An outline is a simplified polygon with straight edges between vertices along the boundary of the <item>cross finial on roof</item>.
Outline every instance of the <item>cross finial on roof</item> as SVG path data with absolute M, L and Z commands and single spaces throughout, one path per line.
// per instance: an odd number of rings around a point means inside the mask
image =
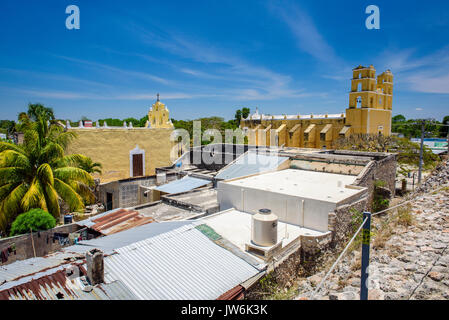
M 157 95 L 157 101 L 160 101 L 159 95 L 160 96 L 158 92 Z

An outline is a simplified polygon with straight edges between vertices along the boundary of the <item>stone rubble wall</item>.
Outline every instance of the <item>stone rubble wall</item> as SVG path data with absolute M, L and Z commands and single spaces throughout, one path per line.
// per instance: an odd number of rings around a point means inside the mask
M 370 258 L 369 299 L 376 300 L 390 299 L 399 300 L 422 300 L 449 299 L 449 161 L 445 159 L 410 197 L 411 200 L 410 213 L 414 220 L 412 226 L 395 225 L 390 236 L 383 245 L 375 246 L 375 234 L 371 247 Z M 358 300 L 360 292 L 360 250 L 354 250 L 345 256 L 327 280 L 317 297 L 312 297 L 312 293 L 329 268 L 300 281 L 297 298 L 343 300 Z M 372 218 L 373 226 L 380 226 L 381 222 L 390 217 L 397 211 L 393 210 L 388 213 Z

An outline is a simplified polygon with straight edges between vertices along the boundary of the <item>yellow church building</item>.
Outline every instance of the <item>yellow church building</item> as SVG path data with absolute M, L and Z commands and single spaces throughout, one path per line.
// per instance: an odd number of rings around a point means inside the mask
M 290 147 L 319 148 L 333 148 L 337 139 L 341 137 L 346 137 L 352 134 L 376 134 L 391 135 L 391 129 L 393 84 L 393 75 L 389 69 L 376 77 L 376 70 L 372 65 L 365 67 L 360 65 L 353 69 L 353 76 L 351 80 L 351 89 L 349 93 L 349 105 L 345 113 L 336 114 L 280 115 L 261 115 L 256 107 L 256 112 L 241 120 L 240 127 L 248 136 L 248 144 L 257 145 L 270 145 Z
M 151 175 L 155 175 L 155 168 L 170 165 L 170 155 L 173 143 L 169 140 L 174 129 L 169 117 L 169 111 L 164 104 L 160 102 L 158 93 L 157 100 L 150 109 L 145 127 L 133 127 L 131 123 L 124 123 L 122 127 L 109 127 L 105 121 L 102 127 L 96 121 L 96 126 L 92 126 L 91 122 L 80 122 L 78 127 L 71 127 L 68 121 L 65 129 L 75 132 L 77 137 L 70 145 L 67 151 L 69 153 L 86 155 L 94 161 L 102 164 L 102 173 L 100 177 L 102 183 L 123 179 Z

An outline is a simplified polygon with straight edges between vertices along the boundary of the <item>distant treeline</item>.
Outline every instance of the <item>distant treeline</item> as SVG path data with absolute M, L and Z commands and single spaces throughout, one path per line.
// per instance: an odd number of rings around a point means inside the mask
M 401 134 L 408 138 L 417 138 L 421 137 L 421 126 L 419 123 L 419 119 L 407 119 L 402 115 L 397 115 L 392 118 L 392 132 Z M 430 138 L 435 138 L 439 137 L 443 138 L 447 137 L 449 127 L 444 125 L 449 125 L 449 116 L 445 116 L 442 122 L 436 121 L 430 122 L 426 122 L 425 129 L 425 137 Z

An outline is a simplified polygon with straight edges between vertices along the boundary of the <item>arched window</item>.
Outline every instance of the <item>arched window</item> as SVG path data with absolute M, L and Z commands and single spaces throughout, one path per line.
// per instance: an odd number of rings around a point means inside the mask
M 357 108 L 362 107 L 362 96 L 361 98 L 360 96 L 356 98 L 356 106 Z

